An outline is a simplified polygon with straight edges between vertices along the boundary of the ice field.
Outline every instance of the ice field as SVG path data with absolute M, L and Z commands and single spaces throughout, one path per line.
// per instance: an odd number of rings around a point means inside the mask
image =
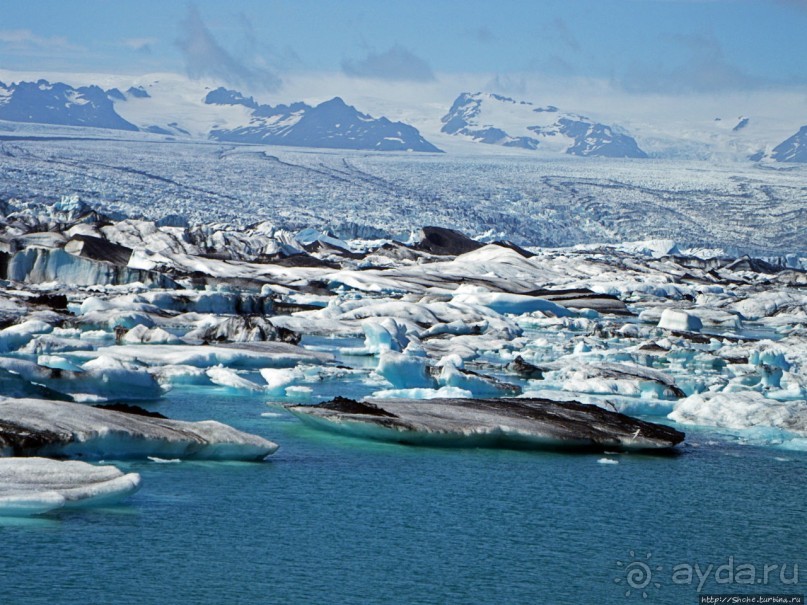
M 347 238 L 395 237 L 405 239 L 425 224 L 456 228 L 470 235 L 512 240 L 523 245 L 554 246 L 669 238 L 684 246 L 725 249 L 732 254 L 750 252 L 766 256 L 805 252 L 805 167 L 794 165 L 672 160 L 640 160 L 563 157 L 535 152 L 424 154 L 301 151 L 287 148 L 156 141 L 85 140 L 89 137 L 108 136 L 109 131 L 66 129 L 73 140 L 55 140 L 29 127 L 18 134 L 5 135 L 0 143 L 3 166 L 0 183 L 4 199 L 54 201 L 72 193 L 104 210 L 155 219 L 177 213 L 191 222 L 245 224 L 264 221 L 297 231 L 311 226 Z
M 49 585 L 32 582 L 44 572 L 72 577 L 60 594 L 77 602 L 170 601 L 301 602 L 328 589 L 336 602 L 386 603 L 404 589 L 414 602 L 430 602 L 434 587 L 449 588 L 457 601 L 541 602 L 548 586 L 563 604 L 577 598 L 565 581 L 588 560 L 595 601 L 613 605 L 626 599 L 612 555 L 664 543 L 667 566 L 719 543 L 759 565 L 775 556 L 798 562 L 802 542 L 789 540 L 805 513 L 799 481 L 807 464 L 807 291 L 804 188 L 800 170 L 625 161 L 528 160 L 520 156 L 422 157 L 142 142 L 5 140 L 0 184 L 7 193 L 0 206 L 0 525 L 17 555 L 6 561 L 10 602 L 48 602 Z M 95 548 L 115 554 L 102 574 L 77 573 L 66 561 L 87 558 Z M 667 584 L 659 593 L 671 603 L 690 599 L 694 588 Z M 130 571 L 136 565 L 156 581 L 139 584 Z M 588 553 L 570 549 L 570 535 L 575 543 L 603 545 Z

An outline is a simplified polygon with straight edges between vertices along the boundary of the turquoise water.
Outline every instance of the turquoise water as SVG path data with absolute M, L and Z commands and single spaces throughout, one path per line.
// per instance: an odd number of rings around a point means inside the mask
M 701 592 L 766 592 L 804 593 L 807 580 L 804 477 L 807 454 L 741 446 L 706 432 L 693 432 L 679 456 L 613 455 L 618 464 L 598 463 L 603 456 L 483 450 L 424 449 L 359 441 L 311 431 L 287 415 L 261 416 L 269 410 L 261 396 L 237 396 L 226 389 L 178 388 L 150 407 L 183 419 L 216 418 L 276 440 L 282 447 L 267 463 L 117 463 L 142 474 L 143 488 L 123 505 L 114 508 L 78 510 L 0 524 L 3 547 L 0 557 L 3 603 L 548 603 L 552 604 L 697 603 L 697 575 L 691 584 L 672 583 L 672 566 L 682 565 L 755 564 L 783 564 L 804 566 L 799 587 L 781 583 L 778 575 L 761 587 L 705 582 Z M 653 583 L 626 596 L 626 565 L 636 558 L 652 563 Z M 345 387 L 323 382 L 322 391 Z

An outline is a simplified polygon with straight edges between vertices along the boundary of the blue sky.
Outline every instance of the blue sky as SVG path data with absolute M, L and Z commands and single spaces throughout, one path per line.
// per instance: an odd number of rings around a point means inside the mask
M 287 0 L 251 1 L 90 0 L 3 0 L 0 12 L 0 69 L 23 71 L 95 72 L 137 74 L 159 71 L 187 72 L 192 76 L 217 76 L 251 90 L 278 90 L 290 74 L 325 71 L 378 80 L 424 81 L 455 73 L 523 74 L 601 78 L 632 92 L 712 92 L 807 85 L 807 0 L 577 0 L 539 1 L 409 0 L 400 3 L 375 0 Z

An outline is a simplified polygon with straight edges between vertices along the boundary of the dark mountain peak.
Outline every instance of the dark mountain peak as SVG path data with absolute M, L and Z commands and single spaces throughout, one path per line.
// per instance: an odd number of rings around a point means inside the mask
M 150 98 L 150 94 L 141 86 L 136 87 L 132 86 L 126 91 L 128 95 L 137 98 Z
M 289 106 L 281 105 L 275 106 L 261 105 L 254 110 L 249 125 L 228 130 L 218 129 L 210 133 L 211 138 L 224 141 L 283 145 L 301 147 L 348 149 L 361 149 L 385 151 L 419 151 L 440 152 L 437 148 L 424 139 L 414 127 L 398 122 L 393 122 L 385 117 L 378 118 L 362 113 L 338 96 L 312 107 L 304 103 L 295 103 Z
M 113 100 L 125 101 L 126 99 L 125 95 L 117 88 L 111 88 L 106 91 L 106 96 Z
M 238 91 L 220 87 L 207 94 L 204 100 L 204 104 L 231 105 L 241 105 L 252 109 L 256 109 L 260 106 L 251 96 L 247 97 Z
M 92 85 L 76 88 L 61 82 L 51 83 L 41 78 L 36 82 L 22 82 L 5 87 L 9 93 L 0 108 L 0 119 L 17 122 L 38 123 L 77 126 L 85 126 L 123 130 L 138 130 L 136 126 L 128 122 L 115 112 L 112 99 L 122 95 L 118 89 L 104 90 L 96 85 Z
M 772 159 L 779 162 L 796 163 L 807 163 L 807 125 L 800 127 L 797 133 L 790 137 L 774 148 L 771 154 Z
M 647 158 L 646 154 L 640 149 L 633 138 L 620 132 L 615 132 L 612 127 L 572 113 L 562 113 L 553 105 L 534 108 L 532 102 L 520 101 L 494 93 L 473 93 L 463 92 L 456 98 L 449 111 L 442 119 L 444 133 L 469 137 L 476 142 L 535 150 L 546 143 L 550 149 L 558 150 L 559 145 L 564 152 L 572 155 Z M 513 118 L 506 121 L 506 127 L 496 122 L 505 110 Z M 489 115 L 487 108 L 494 105 L 498 108 Z

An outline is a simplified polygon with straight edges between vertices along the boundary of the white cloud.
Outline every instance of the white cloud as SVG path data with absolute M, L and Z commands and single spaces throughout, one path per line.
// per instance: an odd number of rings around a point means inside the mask
M 246 61 L 237 58 L 221 46 L 203 20 L 197 7 L 190 3 L 186 17 L 181 24 L 181 36 L 177 43 L 183 54 L 188 76 L 193 79 L 210 77 L 231 85 L 252 90 L 274 91 L 280 88 L 281 80 L 274 70 L 253 60 Z
M 151 54 L 153 45 L 158 41 L 154 38 L 128 38 L 121 41 L 122 45 L 136 52 L 144 54 Z
M 27 29 L 17 29 L 15 30 L 0 30 L 0 43 L 8 49 L 17 52 L 23 53 L 27 51 L 40 51 L 44 50 L 66 52 L 79 52 L 84 50 L 84 48 L 69 42 L 67 38 L 62 36 L 43 37 L 38 35 Z
M 434 73 L 427 62 L 404 47 L 397 44 L 386 51 L 379 53 L 371 51 L 362 60 L 343 60 L 342 67 L 344 73 L 350 76 L 374 79 L 400 81 L 416 81 L 423 82 L 435 80 Z
M 656 65 L 637 63 L 630 68 L 624 77 L 619 78 L 621 84 L 627 89 L 634 92 L 671 92 L 675 93 L 698 92 L 713 92 L 731 90 L 748 90 L 772 84 L 768 79 L 756 76 L 733 64 L 727 59 L 717 38 L 710 34 L 678 34 L 668 37 L 668 42 L 685 50 L 688 55 L 687 59 L 676 66 Z

